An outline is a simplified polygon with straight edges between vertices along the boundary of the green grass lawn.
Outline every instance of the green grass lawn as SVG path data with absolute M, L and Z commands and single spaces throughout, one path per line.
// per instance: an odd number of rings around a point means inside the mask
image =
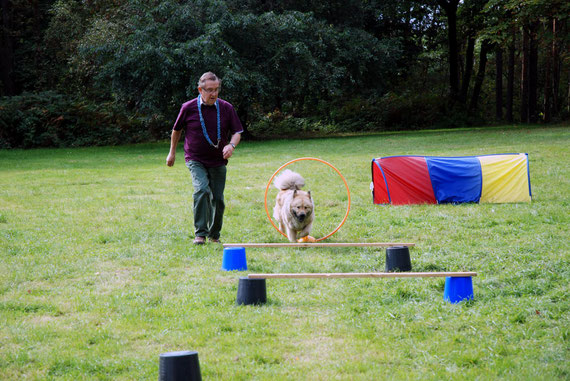
M 480 275 L 473 279 L 475 300 L 454 305 L 443 301 L 444 279 L 267 280 L 268 304 L 261 306 L 235 306 L 238 280 L 248 272 L 221 272 L 222 246 L 212 244 L 194 248 L 191 205 L 192 188 L 181 145 L 174 168 L 164 165 L 169 143 L 96 148 L 0 151 L 0 379 L 65 380 L 157 380 L 160 353 L 182 350 L 198 350 L 203 379 L 280 379 L 351 380 L 398 379 L 567 380 L 570 376 L 569 315 L 570 129 L 566 126 L 544 128 L 535 126 L 414 132 L 312 139 L 241 143 L 230 162 L 226 190 L 226 215 L 221 239 L 225 242 L 286 242 L 268 222 L 264 206 L 264 193 L 268 179 L 285 161 L 308 156 L 327 160 L 341 171 L 350 186 L 352 207 L 346 224 L 326 242 L 416 242 L 411 252 L 413 271 L 476 271 Z M 533 203 L 514 204 L 382 206 L 372 204 L 370 163 L 373 157 L 404 154 L 452 156 L 521 152 L 529 153 Z M 385 250 L 370 248 L 247 248 L 249 272 L 359 272 L 384 271 Z M 314 236 L 321 237 L 334 229 L 345 215 L 347 193 L 336 172 L 315 161 L 302 161 L 290 167 L 304 175 L 317 205 Z M 270 207 L 275 193 L 269 192 Z

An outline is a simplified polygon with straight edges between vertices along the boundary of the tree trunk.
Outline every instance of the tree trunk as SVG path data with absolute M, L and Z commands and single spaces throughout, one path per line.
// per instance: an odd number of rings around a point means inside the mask
M 508 55 L 508 62 L 507 85 L 506 113 L 506 119 L 508 123 L 513 123 L 513 108 L 514 88 L 515 66 L 515 56 L 516 36 L 516 32 L 513 28 L 512 39 L 509 44 Z
M 552 76 L 552 112 L 557 115 L 560 110 L 559 93 L 560 79 L 561 69 L 558 36 L 558 32 L 560 27 L 560 23 L 554 18 L 552 21 L 552 69 L 553 67 Z
M 545 73 L 544 103 L 543 107 L 544 109 L 544 122 L 548 123 L 551 121 L 552 115 L 551 111 L 552 109 L 552 76 L 553 54 L 553 50 L 549 49 L 546 54 Z M 548 28 L 550 28 L 554 25 L 551 18 L 545 26 L 546 34 L 548 34 Z M 553 33 L 550 36 L 554 37 Z M 551 28 L 551 32 L 554 31 Z
M 539 26 L 539 22 L 535 22 L 530 25 L 529 44 L 529 107 L 528 105 L 529 121 L 535 124 L 538 120 L 537 95 L 538 91 L 538 48 L 537 33 Z
M 521 74 L 521 87 L 520 118 L 522 123 L 529 123 L 529 112 L 528 108 L 529 104 L 529 42 L 529 36 L 525 26 L 523 26 L 522 31 L 523 36 L 522 49 Z
M 503 71 L 503 55 L 502 48 L 497 45 L 496 50 L 496 72 L 495 81 L 496 103 L 496 120 L 502 120 L 503 116 L 503 87 L 502 83 Z
M 13 32 L 12 17 L 11 0 L 0 0 L 0 5 L 2 16 L 1 32 L 0 51 L 0 79 L 3 85 L 3 95 L 11 96 L 16 94 L 17 91 L 15 82 L 13 78 L 14 65 Z
M 448 41 L 449 63 L 449 74 L 450 96 L 451 102 L 454 102 L 457 98 L 459 94 L 458 58 L 457 35 L 457 9 L 459 0 L 438 0 L 438 2 L 445 12 L 448 19 Z
M 477 107 L 478 100 L 485 75 L 485 72 L 487 60 L 487 53 L 490 46 L 488 41 L 484 40 L 481 45 L 478 70 L 469 107 L 469 111 L 474 111 Z
M 465 103 L 467 99 L 469 84 L 473 69 L 473 58 L 475 41 L 475 37 L 469 37 L 467 46 L 466 50 L 465 63 L 465 70 L 462 83 L 461 93 L 459 98 L 462 103 Z

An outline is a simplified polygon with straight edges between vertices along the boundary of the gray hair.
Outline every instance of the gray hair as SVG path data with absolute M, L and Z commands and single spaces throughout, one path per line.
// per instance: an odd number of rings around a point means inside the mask
M 203 88 L 204 85 L 207 80 L 218 81 L 220 86 L 221 86 L 222 80 L 218 77 L 212 72 L 205 72 L 200 78 L 198 82 L 198 87 Z

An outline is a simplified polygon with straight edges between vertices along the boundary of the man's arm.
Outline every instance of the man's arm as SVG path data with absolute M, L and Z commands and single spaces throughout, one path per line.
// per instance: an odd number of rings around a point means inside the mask
M 238 145 L 241 139 L 241 133 L 234 133 L 231 138 L 230 143 L 223 148 L 223 157 L 224 159 L 228 159 L 232 156 L 236 146 Z
M 181 136 L 182 130 L 173 130 L 171 136 L 171 142 L 170 151 L 168 155 L 166 160 L 166 164 L 170 167 L 174 165 L 177 145 Z

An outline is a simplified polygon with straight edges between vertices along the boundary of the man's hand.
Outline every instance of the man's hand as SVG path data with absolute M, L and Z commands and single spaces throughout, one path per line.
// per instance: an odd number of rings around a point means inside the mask
M 175 154 L 173 153 L 169 153 L 168 157 L 167 155 L 166 163 L 168 167 L 172 167 L 174 165 L 175 159 Z
M 171 136 L 171 144 L 169 153 L 167 157 L 166 162 L 167 166 L 171 167 L 173 166 L 175 161 L 176 147 L 182 133 L 182 130 L 175 130 L 173 129 Z
M 230 143 L 223 148 L 223 157 L 224 159 L 228 159 L 232 156 L 234 151 L 234 148 Z

